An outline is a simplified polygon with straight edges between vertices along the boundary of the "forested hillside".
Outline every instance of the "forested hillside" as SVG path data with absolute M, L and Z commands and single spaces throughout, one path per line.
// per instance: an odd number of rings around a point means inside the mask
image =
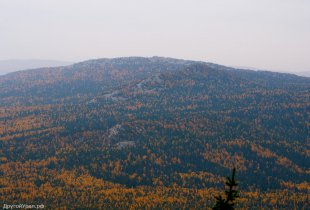
M 268 209 L 305 209 L 309 207 L 310 179 L 309 145 L 310 135 L 310 78 L 278 73 L 240 70 L 209 63 L 155 57 L 149 58 L 132 57 L 126 58 L 92 60 L 65 67 L 32 70 L 13 73 L 0 77 L 0 203 L 43 203 L 49 208 L 91 208 L 95 209 L 178 208 L 207 208 L 213 205 L 215 196 L 223 189 L 225 178 L 235 165 L 237 171 L 237 177 L 241 198 L 237 201 L 239 209 L 263 208 Z

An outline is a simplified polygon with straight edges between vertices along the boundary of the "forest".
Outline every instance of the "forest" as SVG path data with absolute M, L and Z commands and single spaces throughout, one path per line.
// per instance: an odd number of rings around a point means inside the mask
M 0 76 L 0 205 L 17 203 L 44 204 L 47 209 L 211 209 L 215 201 L 214 197 L 223 192 L 226 178 L 235 166 L 240 196 L 237 200 L 236 209 L 305 209 L 309 208 L 310 181 L 310 78 L 293 75 L 263 71 L 240 70 L 210 63 L 155 57 L 149 58 L 129 57 L 125 58 L 91 60 L 64 67 L 38 69 L 18 72 Z

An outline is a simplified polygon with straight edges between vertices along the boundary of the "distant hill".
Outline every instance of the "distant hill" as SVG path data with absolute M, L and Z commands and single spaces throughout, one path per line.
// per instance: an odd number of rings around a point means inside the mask
M 9 203 L 30 203 L 42 201 L 48 206 L 66 207 L 76 209 L 83 207 L 91 209 L 137 209 L 141 208 L 162 209 L 207 209 L 233 167 L 237 167 L 237 177 L 242 196 L 238 209 L 257 209 L 258 205 L 265 209 L 302 209 L 307 207 L 310 187 L 309 175 L 310 78 L 276 72 L 243 70 L 210 63 L 159 57 L 127 57 L 123 58 L 90 60 L 63 67 L 44 68 L 12 73 L 0 77 L 0 184 L 4 191 L 0 196 L 0 200 Z
M 1 75 L 12 72 L 23 70 L 39 68 L 45 67 L 49 67 L 64 66 L 72 64 L 72 62 L 59 61 L 51 60 L 38 60 L 34 59 L 32 60 L 0 60 L 0 75 Z
M 278 70 L 280 71 L 273 71 L 271 72 L 285 73 L 290 74 L 294 74 L 299 76 L 310 77 L 310 71 L 296 71 L 298 72 L 294 71 L 282 71 Z M 247 70 L 260 71 L 265 71 L 267 70 L 258 69 L 260 68 L 250 67 L 239 66 L 235 66 L 232 68 L 241 69 Z
M 309 77 L 310 77 L 310 71 L 304 71 L 302 72 L 296 72 L 295 74 L 300 76 Z

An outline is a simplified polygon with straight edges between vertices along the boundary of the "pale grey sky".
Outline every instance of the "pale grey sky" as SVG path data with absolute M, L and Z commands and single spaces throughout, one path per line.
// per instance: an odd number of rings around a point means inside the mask
M 245 66 L 271 70 L 294 71 L 305 71 L 310 70 L 310 0 L 129 0 L 4 0 L 0 0 L 0 60 L 13 59 L 46 59 L 72 61 L 77 61 L 96 58 L 128 56 L 163 56 L 206 61 L 233 66 Z

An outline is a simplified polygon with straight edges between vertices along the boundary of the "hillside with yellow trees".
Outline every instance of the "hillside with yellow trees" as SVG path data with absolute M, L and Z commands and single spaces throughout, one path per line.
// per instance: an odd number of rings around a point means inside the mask
M 305 209 L 309 208 L 310 178 L 309 144 L 310 136 L 310 78 L 270 72 L 240 70 L 209 63 L 157 57 L 148 58 L 131 57 L 125 58 L 91 60 L 65 67 L 40 69 L 18 72 L 0 76 L 0 204 L 44 204 L 47 209 L 210 209 L 215 203 L 214 197 L 223 192 L 225 180 L 234 166 L 237 170 L 236 177 L 239 183 L 240 197 L 237 201 L 236 209 Z

